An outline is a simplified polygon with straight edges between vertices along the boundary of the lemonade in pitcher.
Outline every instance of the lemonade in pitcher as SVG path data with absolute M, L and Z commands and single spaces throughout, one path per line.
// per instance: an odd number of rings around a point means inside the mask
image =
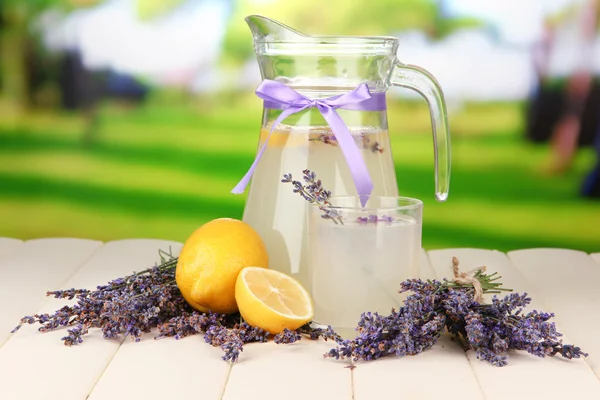
M 263 80 L 255 92 L 263 101 L 263 112 L 258 149 L 255 161 L 231 193 L 241 194 L 250 185 L 243 218 L 261 235 L 268 249 L 271 268 L 293 275 L 310 291 L 311 287 L 308 277 L 308 203 L 290 185 L 282 184 L 283 175 L 288 173 L 301 182 L 304 169 L 314 172 L 324 188 L 335 196 L 356 195 L 363 207 L 371 196 L 398 196 L 398 188 L 388 132 L 386 92 L 390 86 L 399 86 L 417 91 L 428 101 L 431 114 L 435 171 L 435 196 L 438 201 L 445 201 L 448 193 L 450 170 L 450 147 L 445 106 L 442 92 L 434 77 L 419 67 L 400 63 L 396 57 L 399 41 L 393 37 L 308 36 L 268 18 L 254 15 L 246 18 L 253 35 L 255 49 Z
M 307 202 L 287 185 L 280 184 L 283 174 L 290 173 L 300 179 L 302 171 L 306 169 L 316 172 L 324 187 L 336 194 L 356 194 L 356 190 L 345 160 L 331 129 L 325 126 L 309 128 L 280 125 L 273 131 L 267 144 L 267 148 L 255 171 L 246 205 L 243 219 L 259 232 L 266 245 L 271 267 L 293 275 L 308 287 L 306 275 L 307 251 L 307 215 L 308 211 Z M 350 128 L 354 141 L 359 148 L 371 175 L 374 185 L 373 194 L 393 196 L 398 195 L 395 175 L 391 157 L 384 154 L 389 151 L 390 142 L 387 131 L 376 128 L 361 127 L 354 129 Z M 269 129 L 262 129 L 261 146 L 269 134 Z

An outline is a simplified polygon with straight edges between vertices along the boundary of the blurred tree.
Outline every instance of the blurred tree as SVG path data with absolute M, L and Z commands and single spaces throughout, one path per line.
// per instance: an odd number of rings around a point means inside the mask
M 261 1 L 243 0 L 237 2 L 234 15 L 229 24 L 224 43 L 224 59 L 230 62 L 239 63 L 248 59 L 253 53 L 250 34 L 243 17 L 252 14 L 261 14 L 277 20 L 308 34 L 319 35 L 388 35 L 402 30 L 415 29 L 431 32 L 434 28 L 437 6 L 435 0 L 334 0 L 325 2 L 321 0 L 283 1 Z
M 319 35 L 391 35 L 408 30 L 420 30 L 432 37 L 439 38 L 450 34 L 457 29 L 482 25 L 478 20 L 470 18 L 444 18 L 439 11 L 438 0 L 331 0 L 326 2 L 322 0 L 272 0 L 237 0 L 234 15 L 229 24 L 224 42 L 223 60 L 227 63 L 240 64 L 253 55 L 250 32 L 245 23 L 244 17 L 251 14 L 259 14 L 267 16 L 308 34 Z
M 136 0 L 136 4 L 137 10 L 138 15 L 141 20 L 149 20 L 166 13 L 174 9 L 181 4 L 185 0 Z
M 481 20 L 471 17 L 466 17 L 446 18 L 438 14 L 433 32 L 432 31 L 432 36 L 438 39 L 445 37 L 460 29 L 476 28 L 486 26 Z
M 91 6 L 96 4 L 101 0 L 3 0 L 0 4 L 3 22 L 0 32 L 0 78 L 3 95 L 13 102 L 20 108 L 26 108 L 31 105 L 30 85 L 31 71 L 31 61 L 37 47 L 35 43 L 36 39 L 31 29 L 31 22 L 45 11 L 51 8 L 68 11 L 75 8 Z

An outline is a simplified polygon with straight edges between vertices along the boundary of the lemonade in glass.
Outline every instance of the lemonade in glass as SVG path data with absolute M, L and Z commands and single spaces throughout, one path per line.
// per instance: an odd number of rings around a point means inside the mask
M 419 257 L 421 249 L 422 215 L 422 202 L 416 199 L 401 197 L 371 197 L 363 209 L 357 196 L 342 196 L 330 198 L 331 207 L 310 206 L 309 233 L 310 238 L 309 287 L 314 303 L 314 321 L 320 324 L 329 325 L 343 337 L 354 337 L 354 330 L 363 312 L 377 312 L 388 315 L 392 308 L 399 309 L 405 297 L 398 292 L 401 281 L 417 277 Z

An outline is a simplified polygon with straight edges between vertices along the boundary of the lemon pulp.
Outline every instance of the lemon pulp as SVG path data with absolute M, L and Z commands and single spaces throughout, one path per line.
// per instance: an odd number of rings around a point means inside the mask
M 255 267 L 246 267 L 240 273 L 236 281 L 235 295 L 240 313 L 246 322 L 252 326 L 258 327 L 273 334 L 279 333 L 286 329 L 293 330 L 298 328 L 312 319 L 314 312 L 311 297 L 301 284 L 290 276 L 278 271 Z

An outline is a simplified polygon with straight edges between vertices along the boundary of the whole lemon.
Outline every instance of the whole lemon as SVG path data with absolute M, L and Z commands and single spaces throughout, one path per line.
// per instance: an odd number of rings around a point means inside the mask
M 251 266 L 268 268 L 268 256 L 265 245 L 258 233 L 251 227 L 243 221 L 227 218 L 220 218 L 206 223 L 196 230 L 185 242 L 179 257 L 176 269 L 176 282 L 185 300 L 194 308 L 203 312 L 211 311 L 219 313 L 232 313 L 238 310 L 235 298 L 235 287 L 238 274 L 244 267 Z

